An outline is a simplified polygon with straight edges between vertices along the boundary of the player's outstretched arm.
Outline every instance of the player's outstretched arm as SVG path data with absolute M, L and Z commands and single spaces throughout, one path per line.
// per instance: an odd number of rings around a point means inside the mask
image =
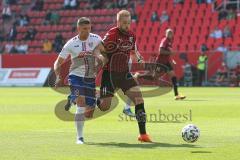
M 96 57 L 98 64 L 99 65 L 102 67 L 108 62 L 108 59 L 106 55 L 106 51 L 102 43 L 101 43 L 94 49 L 94 53 L 93 51 L 95 57 Z
M 143 58 L 139 51 L 138 50 L 136 43 L 135 44 L 135 49 L 133 50 L 132 51 L 133 54 L 139 63 L 144 63 Z

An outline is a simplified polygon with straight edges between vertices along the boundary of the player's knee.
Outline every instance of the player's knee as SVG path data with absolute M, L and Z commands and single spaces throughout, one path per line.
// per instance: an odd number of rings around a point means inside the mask
M 93 113 L 86 112 L 88 113 L 84 113 L 84 116 L 87 118 L 93 118 Z
M 101 111 L 105 111 L 109 110 L 111 106 L 111 102 L 112 98 L 110 97 L 106 98 L 101 99 L 101 103 L 99 107 L 99 108 Z
M 103 102 L 100 107 L 99 107 L 101 111 L 106 111 L 110 109 L 111 103 L 112 102 Z
M 110 105 L 102 105 L 98 108 L 102 111 L 108 111 L 110 109 Z
M 90 108 L 86 108 L 85 113 L 84 111 L 84 116 L 87 118 L 93 118 L 94 109 Z
M 143 96 L 135 96 L 135 97 L 131 99 L 133 101 L 134 105 L 138 105 L 144 103 L 144 101 L 142 97 Z
M 136 97 L 134 101 L 135 106 L 136 105 L 143 104 L 144 102 L 143 98 L 141 97 Z
M 105 107 L 100 107 L 99 109 L 104 112 L 109 110 L 109 107 L 107 107 L 103 106 Z
M 171 78 L 176 77 L 176 75 L 174 71 L 171 71 L 168 73 Z
M 142 94 L 139 88 L 135 87 L 136 88 L 132 88 L 126 92 L 126 95 L 132 100 L 135 105 L 137 105 L 143 103 L 144 103 L 144 101 L 142 95 Z
M 86 103 L 85 102 L 85 97 L 79 96 L 76 100 L 76 102 L 78 106 L 85 107 Z

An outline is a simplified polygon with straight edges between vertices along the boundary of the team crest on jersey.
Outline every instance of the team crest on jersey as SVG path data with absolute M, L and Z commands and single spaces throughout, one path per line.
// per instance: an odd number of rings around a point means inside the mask
M 91 49 L 93 46 L 93 42 L 91 42 L 89 43 L 88 44 Z
M 129 41 L 132 42 L 133 42 L 133 37 L 129 37 Z

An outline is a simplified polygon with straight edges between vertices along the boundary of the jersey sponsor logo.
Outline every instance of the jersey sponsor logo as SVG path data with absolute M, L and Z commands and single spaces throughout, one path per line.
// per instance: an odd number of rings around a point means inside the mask
M 125 41 L 121 40 L 121 42 L 117 43 L 113 41 L 109 41 L 105 42 L 105 47 L 108 52 L 111 53 L 116 52 L 119 48 L 119 51 L 124 51 L 122 52 L 128 51 L 132 49 L 134 44 L 133 43 L 129 41 Z
M 133 43 L 129 41 L 122 41 L 119 45 L 119 49 L 122 51 L 127 51 L 132 49 L 133 47 Z
M 79 45 L 75 45 L 74 47 L 79 47 Z
M 78 58 L 83 58 L 88 55 L 92 55 L 92 53 L 87 51 L 82 51 L 84 52 L 80 52 L 78 56 Z

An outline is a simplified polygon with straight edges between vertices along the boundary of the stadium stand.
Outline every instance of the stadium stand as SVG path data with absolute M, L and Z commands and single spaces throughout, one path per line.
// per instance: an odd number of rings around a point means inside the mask
M 174 30 L 175 34 L 173 45 L 173 49 L 181 53 L 185 53 L 192 64 L 196 64 L 198 55 L 200 54 L 200 49 L 202 44 L 205 44 L 209 50 L 214 52 L 209 52 L 209 57 L 210 66 L 213 65 L 210 61 L 212 59 L 215 61 L 219 58 L 219 62 L 214 62 L 214 67 L 210 67 L 209 74 L 210 76 L 216 73 L 216 69 L 221 65 L 222 55 L 220 52 L 215 54 L 215 49 L 221 44 L 234 49 L 240 47 L 240 16 L 233 19 L 226 19 L 218 20 L 219 12 L 213 10 L 216 5 L 220 5 L 222 1 L 218 0 L 214 3 L 198 3 L 194 0 L 184 0 L 183 4 L 174 3 L 173 0 L 145 0 L 143 5 L 143 0 L 133 0 L 128 6 L 131 12 L 135 12 L 138 18 L 136 22 L 134 21 L 132 25 L 132 30 L 136 31 L 138 46 L 139 49 L 146 59 L 149 59 L 152 55 L 157 54 L 160 40 L 164 35 L 165 29 L 170 27 Z M 40 11 L 32 10 L 31 9 L 35 1 L 27 0 L 19 0 L 17 4 L 10 5 L 12 12 L 16 14 L 25 13 L 30 17 L 30 23 L 26 26 L 17 26 L 17 31 L 18 33 L 14 45 L 18 41 L 23 39 L 28 29 L 32 27 L 36 29 L 37 33 L 34 40 L 25 42 L 29 45 L 28 54 L 41 54 L 43 41 L 46 38 L 53 42 L 57 33 L 61 33 L 65 41 L 76 34 L 73 25 L 74 25 L 78 17 L 85 16 L 90 17 L 93 23 L 93 32 L 97 33 L 102 36 L 104 36 L 105 32 L 115 24 L 115 18 L 116 14 L 119 10 L 119 8 L 110 8 L 106 9 L 107 4 L 113 2 L 108 0 L 103 3 L 101 8 L 93 10 L 89 8 L 89 4 L 87 0 L 79 1 L 78 9 L 63 9 L 64 0 L 44 0 L 43 10 Z M 228 26 L 234 36 L 226 38 L 221 38 L 217 39 L 209 36 L 211 32 L 217 25 L 222 31 L 226 25 Z M 44 25 L 43 22 L 48 11 L 55 12 L 60 16 L 59 24 L 51 25 Z M 169 16 L 169 20 L 161 24 L 158 22 L 151 22 L 151 15 L 152 11 L 157 11 L 159 17 L 164 10 Z M 10 24 L 6 25 L 2 18 L 0 18 L 0 23 L 5 33 L 8 33 L 11 26 L 15 19 L 13 17 Z M 178 54 L 175 58 L 178 64 L 182 66 L 183 62 Z M 182 75 L 182 68 L 177 68 L 177 74 Z M 4 45 L 8 43 L 6 40 L 0 42 Z M 3 61 L 3 66 L 10 67 Z M 3 4 L 0 4 L 0 11 L 3 8 Z M 50 54 L 56 54 L 53 50 Z

